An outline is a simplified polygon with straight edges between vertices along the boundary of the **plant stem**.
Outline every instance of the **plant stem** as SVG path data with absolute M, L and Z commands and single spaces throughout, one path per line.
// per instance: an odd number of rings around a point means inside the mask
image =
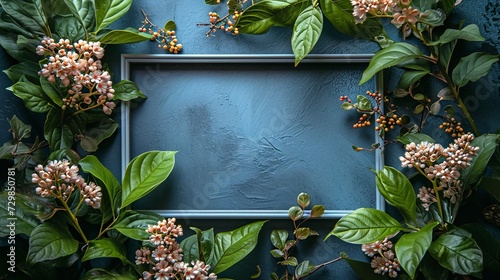
M 69 207 L 62 197 L 58 197 L 58 198 L 62 203 L 66 211 L 70 217 L 73 222 L 75 226 L 75 227 L 86 244 L 90 243 L 89 242 L 84 233 L 83 232 L 83 231 L 79 224 L 78 220 Z

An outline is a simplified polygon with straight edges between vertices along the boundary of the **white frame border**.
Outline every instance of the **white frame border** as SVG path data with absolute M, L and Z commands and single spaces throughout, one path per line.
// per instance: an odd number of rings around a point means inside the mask
M 123 54 L 121 57 L 121 80 L 129 80 L 131 68 L 134 63 L 289 63 L 293 65 L 295 59 L 293 55 L 283 54 L 262 54 L 258 55 L 250 54 L 220 55 L 207 55 L 203 54 L 197 55 L 174 55 L 152 54 Z M 289 219 L 288 210 L 155 210 L 154 212 L 165 217 L 172 217 L 188 219 Z M 121 110 L 121 175 L 125 174 L 126 167 L 130 160 L 130 102 L 123 100 Z M 299 63 L 359 63 L 368 64 L 373 54 L 319 54 L 308 56 Z M 326 210 L 321 218 L 338 219 L 350 213 L 355 210 Z M 375 160 L 376 170 L 383 169 L 384 163 L 383 151 L 380 149 L 376 149 L 375 154 Z M 385 202 L 383 197 L 375 186 L 376 196 L 376 209 L 385 211 Z M 375 78 L 376 89 L 379 93 L 383 93 L 383 75 L 380 71 Z M 375 133 L 375 142 L 383 146 L 383 141 L 377 133 Z M 310 213 L 306 211 L 306 216 Z

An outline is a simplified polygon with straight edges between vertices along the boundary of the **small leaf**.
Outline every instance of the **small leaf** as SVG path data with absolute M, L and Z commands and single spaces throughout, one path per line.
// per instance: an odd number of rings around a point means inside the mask
M 406 90 L 402 88 L 397 88 L 395 91 L 394 89 L 393 96 L 397 98 L 402 98 L 408 95 L 409 95 L 409 91 Z
M 299 279 L 306 276 L 315 269 L 315 266 L 308 260 L 306 260 L 298 265 L 295 270 L 295 274 L 297 278 L 298 279 Z
M 114 85 L 113 88 L 115 91 L 114 101 L 115 100 L 129 101 L 138 98 L 146 98 L 146 97 L 140 90 L 135 83 L 129 80 L 121 80 L 121 81 Z
M 275 258 L 283 258 L 284 254 L 282 250 L 278 249 L 274 249 L 270 251 L 271 255 Z
M 310 229 L 308 228 L 297 228 L 299 229 L 295 230 L 295 237 L 300 240 L 303 240 L 308 238 L 310 234 Z
M 352 103 L 347 102 L 343 102 L 345 103 L 342 103 L 341 107 L 342 109 L 348 111 L 346 110 L 350 110 L 354 108 L 355 108 Z
M 444 110 L 446 114 L 446 116 L 451 118 L 455 114 L 455 110 L 453 106 L 451 105 L 447 105 Z
M 413 111 L 414 114 L 418 114 L 422 113 L 425 108 L 425 106 L 421 104 L 420 104 L 416 106 Z
M 445 87 L 438 92 L 437 97 L 441 100 L 455 100 L 454 96 L 449 87 Z
M 117 230 L 124 235 L 130 238 L 141 241 L 146 241 L 151 234 L 145 231 L 148 229 L 148 225 L 156 225 L 158 221 L 162 221 L 162 216 L 151 212 L 127 210 L 127 211 L 121 213 L 117 220 L 116 224 L 111 228 Z
M 434 115 L 438 115 L 441 109 L 441 105 L 439 101 L 435 101 L 437 102 L 432 103 L 430 107 L 430 114 Z
M 334 235 L 346 242 L 357 244 L 366 244 L 382 240 L 387 237 L 395 234 L 404 229 L 399 222 L 381 210 L 369 208 L 360 208 L 341 218 L 336 224 L 333 230 L 327 235 L 325 239 L 329 238 L 329 236 Z
M 303 208 L 307 208 L 310 203 L 310 195 L 306 193 L 300 193 L 297 198 L 297 203 Z
M 48 261 L 73 254 L 78 250 L 78 241 L 73 238 L 66 227 L 63 227 L 50 222 L 46 222 L 35 227 L 31 233 L 31 236 L 36 236 L 36 238 L 29 238 L 29 249 L 27 258 L 27 262 L 32 264 L 44 261 Z
M 478 26 L 475 24 L 470 24 L 459 30 L 449 28 L 445 30 L 445 32 L 440 36 L 439 40 L 429 43 L 430 46 L 433 46 L 447 43 L 456 40 L 460 39 L 468 41 L 484 41 L 484 39 L 481 35 Z
M 499 56 L 479 52 L 475 52 L 465 57 L 461 58 L 458 64 L 454 69 L 452 73 L 452 77 L 453 81 L 457 86 L 462 87 L 470 82 L 474 82 L 487 75 L 491 68 L 493 64 L 499 60 Z
M 413 99 L 416 100 L 423 101 L 421 100 L 426 100 L 426 96 L 422 94 L 417 94 L 413 96 Z
M 356 99 L 356 105 L 358 110 L 367 111 L 371 111 L 372 109 L 371 102 L 369 98 L 363 95 L 358 95 Z
M 146 195 L 150 192 L 167 178 L 171 172 L 174 166 L 176 152 L 168 151 L 148 151 L 134 158 L 128 165 L 125 172 L 122 185 L 122 204 L 120 208 L 123 208 Z
M 288 231 L 284 230 L 273 230 L 271 233 L 270 240 L 271 238 L 271 242 L 273 245 L 274 246 L 280 250 L 282 250 L 285 248 L 288 237 Z
M 259 265 L 257 265 L 256 268 L 257 271 L 249 277 L 252 279 L 256 279 L 260 277 L 259 276 L 261 275 L 261 269 Z
M 297 266 L 298 264 L 298 260 L 294 257 L 292 256 L 287 259 L 280 262 L 278 263 L 284 266 L 288 266 L 286 265 L 293 266 Z
M 325 210 L 325 206 L 321 205 L 314 205 L 311 211 L 310 217 L 313 218 L 318 218 L 322 216 L 324 214 Z
M 302 209 L 300 207 L 296 206 L 292 206 L 288 211 L 288 216 L 294 221 L 296 221 L 302 218 L 304 213 Z
M 446 18 L 446 13 L 445 13 L 441 10 L 439 10 L 429 9 L 419 15 L 419 20 L 432 27 L 435 27 L 443 25 Z
M 176 23 L 172 20 L 170 20 L 166 22 L 163 28 L 167 31 L 175 31 L 176 29 Z

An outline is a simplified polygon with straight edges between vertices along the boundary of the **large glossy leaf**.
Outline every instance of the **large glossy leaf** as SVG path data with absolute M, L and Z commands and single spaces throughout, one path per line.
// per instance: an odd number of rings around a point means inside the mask
M 258 235 L 265 221 L 258 221 L 246 225 L 231 231 L 219 233 L 215 236 L 214 261 L 213 262 L 213 273 L 218 274 L 226 270 L 241 260 L 253 250 L 257 244 L 258 239 Z
M 118 19 L 128 11 L 132 3 L 132 0 L 100 0 L 95 2 L 96 24 L 96 33 L 101 30 L 105 28 L 112 23 Z
M 52 33 L 54 38 L 61 38 L 68 39 L 72 42 L 76 42 L 81 39 L 85 38 L 86 34 L 80 23 L 74 16 L 70 15 L 66 15 L 62 16 L 58 15 L 54 17 L 53 16 L 52 20 L 54 27 Z
M 412 45 L 407 43 L 402 42 L 398 42 L 390 45 L 389 47 L 377 51 L 371 59 L 369 64 L 367 68 L 364 72 L 360 82 L 360 85 L 365 83 L 381 70 L 394 66 L 406 61 L 420 57 L 422 54 L 419 49 Z
M 30 110 L 34 112 L 41 113 L 45 113 L 49 111 L 52 107 L 50 100 L 44 93 L 41 87 L 30 82 L 18 82 L 11 87 L 14 94 L 23 100 L 24 105 Z
M 431 72 L 429 71 L 431 70 L 422 70 L 418 71 L 406 71 L 401 77 L 399 81 L 398 88 L 407 89 L 412 85 Z
M 98 38 L 99 41 L 104 44 L 126 44 L 146 41 L 151 40 L 152 36 L 148 33 L 140 32 L 136 29 L 132 28 L 121 30 L 111 30 L 103 35 L 103 36 Z
M 432 241 L 433 229 L 440 222 L 434 222 L 427 225 L 417 232 L 410 233 L 402 235 L 398 241 L 395 246 L 395 252 L 397 257 L 403 268 L 409 275 L 413 280 L 417 269 Z
M 74 253 L 78 250 L 78 241 L 73 238 L 67 228 L 68 227 L 63 227 L 50 222 L 46 222 L 34 228 L 31 234 L 32 238 L 29 239 L 29 249 L 27 258 L 27 262 L 33 264 L 43 261 L 47 261 L 70 255 Z
M 214 240 L 214 233 L 213 229 L 202 231 L 200 229 L 193 227 L 189 227 L 197 233 L 183 240 L 180 245 L 183 250 L 184 257 L 183 260 L 185 262 L 189 262 L 199 260 L 201 260 L 210 265 L 212 265 L 212 258 L 215 241 Z
M 0 0 L 0 3 L 4 11 L 4 12 L 8 13 L 11 17 L 16 19 L 17 23 L 21 25 L 24 29 L 41 37 L 45 35 L 50 36 L 50 30 L 46 16 L 42 8 L 42 0 L 19 0 L 15 1 L 9 0 Z
M 146 229 L 148 229 L 148 225 L 156 225 L 159 220 L 160 222 L 163 218 L 159 215 L 152 212 L 127 210 L 127 211 L 121 213 L 118 218 L 118 222 L 113 226 L 113 229 L 117 230 L 124 235 L 130 238 L 137 240 L 144 241 L 148 239 L 151 234 L 146 232 Z
M 103 165 L 96 156 L 92 155 L 87 155 L 79 161 L 79 165 L 81 166 L 82 170 L 90 174 L 101 181 L 104 185 L 100 187 L 105 188 L 108 194 L 110 199 L 110 203 L 112 211 L 115 212 L 120 204 L 121 194 L 121 186 L 119 182 L 115 177 L 112 172 Z
M 104 140 L 112 136 L 118 127 L 118 125 L 112 118 L 106 117 L 101 120 L 101 121 L 90 124 L 87 125 L 83 134 L 80 134 L 79 137 L 81 147 L 87 152 L 94 152 L 98 149 L 98 145 Z
M 43 91 L 50 100 L 60 108 L 62 108 L 64 104 L 62 99 L 62 95 L 60 91 L 60 89 L 56 83 L 52 83 L 47 80 L 47 79 L 43 77 L 39 77 L 39 82 L 41 87 Z
M 92 0 L 64 0 L 65 5 L 66 5 L 73 15 L 81 24 L 86 32 L 87 33 L 93 30 L 95 26 L 95 10 L 94 5 Z
M 482 225 L 478 224 L 467 224 L 460 227 L 466 230 L 471 233 L 473 238 L 481 249 L 483 254 L 483 268 L 488 271 L 497 275 L 500 273 L 500 240 L 490 233 L 487 228 Z
M 268 32 L 271 27 L 278 25 L 292 25 L 304 7 L 304 5 L 307 5 L 311 2 L 307 0 L 264 0 L 255 3 L 246 9 L 237 21 L 236 26 L 240 33 L 249 34 L 262 34 Z
M 0 192 L 0 202 L 1 200 L 0 209 L 0 237 L 4 237 L 9 235 L 13 228 L 16 234 L 24 234 L 29 236 L 34 228 L 40 224 L 45 217 L 49 216 L 52 211 L 52 209 L 49 204 L 45 201 L 36 197 L 28 196 L 17 193 L 12 197 L 16 200 L 9 200 L 9 193 L 7 190 Z M 15 223 L 14 227 L 10 228 L 11 221 Z
M 18 43 L 18 36 L 22 34 L 26 37 L 30 37 L 34 36 L 23 27 L 16 23 L 16 20 L 11 17 L 6 13 L 1 13 L 0 18 L 0 44 L 8 54 L 14 58 L 18 61 L 37 61 L 40 57 L 34 53 L 32 49 L 28 49 Z
M 499 60 L 499 55 L 493 55 L 485 53 L 479 52 L 475 52 L 465 57 L 461 58 L 458 64 L 454 69 L 452 73 L 452 79 L 455 84 L 460 87 L 464 86 L 470 82 L 474 82 L 487 75 L 491 68 L 493 64 Z
M 457 40 L 476 41 L 484 41 L 484 39 L 481 35 L 478 26 L 475 24 L 471 24 L 466 26 L 460 30 L 448 28 L 440 37 L 437 41 L 434 41 L 428 44 L 432 46 L 444 44 Z
M 146 98 L 146 97 L 134 82 L 129 80 L 121 80 L 121 81 L 114 85 L 113 87 L 115 91 L 114 99 L 116 100 L 129 101 L 138 98 Z
M 387 237 L 395 234 L 404 229 L 400 223 L 386 213 L 380 210 L 369 208 L 360 208 L 341 218 L 336 224 L 333 230 L 327 235 L 325 239 L 329 238 L 329 236 L 333 235 L 346 242 L 357 244 L 364 244 L 382 240 Z
M 381 194 L 389 204 L 395 207 L 400 211 L 404 218 L 406 223 L 416 225 L 416 203 L 415 192 L 411 183 L 405 175 L 395 168 L 386 165 L 383 169 L 376 171 L 376 186 Z
M 296 19 L 291 40 L 292 44 L 292 48 L 295 58 L 295 65 L 297 65 L 314 47 L 321 35 L 322 30 L 323 26 L 323 17 L 320 7 L 311 5 L 301 12 L 297 19 Z
M 463 185 L 467 188 L 476 183 L 481 179 L 485 172 L 486 167 L 491 158 L 495 152 L 499 144 L 500 138 L 500 134 L 485 134 L 476 138 L 472 141 L 471 145 L 475 147 L 480 147 L 476 157 L 474 157 L 472 163 L 464 171 L 463 169 L 461 178 Z
M 457 274 L 468 275 L 480 272 L 482 269 L 483 256 L 481 250 L 474 240 L 471 234 L 464 230 L 456 228 L 442 235 L 432 243 L 428 250 L 431 255 L 438 261 L 440 265 Z
M 22 76 L 26 77 L 29 81 L 34 82 L 38 81 L 40 77 L 38 74 L 39 64 L 31 61 L 23 61 L 25 62 L 18 63 L 3 71 L 10 79 L 13 83 L 17 83 Z
M 367 40 L 377 41 L 378 36 L 387 38 L 387 35 L 381 22 L 378 18 L 368 15 L 366 20 L 362 23 L 356 23 L 352 14 L 353 7 L 350 0 L 320 0 L 320 5 L 324 15 L 332 24 L 340 32 L 351 35 L 355 35 Z
M 125 172 L 122 184 L 122 204 L 120 208 L 124 208 L 147 194 L 150 192 L 168 177 L 174 166 L 176 152 L 168 151 L 149 151 L 134 158 L 128 165 Z
M 117 258 L 121 260 L 125 263 L 129 263 L 129 262 L 126 256 L 126 251 L 124 245 L 120 243 L 116 240 L 111 238 L 101 238 L 103 239 L 91 240 L 82 258 L 82 261 L 86 261 L 99 258 Z
M 44 133 L 45 137 L 49 144 L 51 151 L 55 151 L 61 149 L 67 148 L 71 148 L 74 142 L 74 138 L 70 128 L 65 124 L 60 124 L 60 116 L 61 112 L 55 109 L 51 109 L 47 115 L 45 122 L 44 129 Z

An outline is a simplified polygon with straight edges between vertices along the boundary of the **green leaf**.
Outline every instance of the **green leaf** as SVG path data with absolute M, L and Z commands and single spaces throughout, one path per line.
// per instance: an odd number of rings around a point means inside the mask
M 273 230 L 270 235 L 271 243 L 272 243 L 274 247 L 279 248 L 277 249 L 282 250 L 285 248 L 288 237 L 288 231 L 286 230 Z
M 414 114 L 418 114 L 422 113 L 425 108 L 426 107 L 422 104 L 418 104 L 414 109 L 413 112 Z
M 445 280 L 449 279 L 450 271 L 440 265 L 430 254 L 426 254 L 421 262 L 420 266 L 420 270 L 425 279 L 440 280 Z
M 292 256 L 280 262 L 277 262 L 280 264 L 284 266 L 297 266 L 298 264 L 298 260 L 296 259 L 297 258 Z
M 439 0 L 441 1 L 437 1 L 437 7 L 443 10 L 446 14 L 447 15 L 449 15 L 452 11 L 455 6 L 455 4 L 457 0 Z
M 282 250 L 278 249 L 274 249 L 270 251 L 271 255 L 275 258 L 279 258 L 280 259 L 284 257 L 284 252 Z
M 382 70 L 399 64 L 406 61 L 417 58 L 423 55 L 418 48 L 414 46 L 407 43 L 401 42 L 396 43 L 392 44 L 388 47 L 377 51 L 371 59 L 369 64 L 367 68 L 364 72 L 360 82 L 359 83 L 360 85 L 365 83 L 369 80 L 376 74 Z
M 304 213 L 304 211 L 298 206 L 293 206 L 289 208 L 288 212 L 288 216 L 294 221 L 296 221 L 302 218 Z
M 93 176 L 101 181 L 104 185 L 100 186 L 105 189 L 108 194 L 112 211 L 115 212 L 120 204 L 121 194 L 121 187 L 119 181 L 115 177 L 112 172 L 103 165 L 96 156 L 92 155 L 87 155 L 78 162 L 84 172 L 90 173 Z
M 12 135 L 14 140 L 19 141 L 25 138 L 26 138 L 30 137 L 31 133 L 31 125 L 27 125 L 22 122 L 15 114 L 9 121 Z
M 5 183 L 7 187 L 5 191 L 0 192 L 0 203 L 1 201 L 0 209 L 2 209 L 0 213 L 0 237 L 5 237 L 10 235 L 11 229 L 15 229 L 15 234 L 24 234 L 29 236 L 35 227 L 39 225 L 45 217 L 49 216 L 52 212 L 52 207 L 45 201 L 37 197 L 24 195 L 19 193 L 15 193 L 15 196 L 11 196 L 8 191 L 9 182 Z M 12 218 L 15 218 L 15 226 L 12 228 L 8 225 L 13 221 Z M 9 199 L 9 197 L 15 198 L 15 200 Z
M 39 80 L 40 76 L 38 74 L 38 70 L 40 67 L 38 63 L 31 61 L 25 61 L 14 65 L 7 69 L 2 71 L 11 79 L 12 83 L 16 83 L 20 80 L 22 76 L 24 76 L 30 80 L 31 82 L 35 82 Z
M 457 40 L 455 40 L 448 43 L 440 45 L 438 56 L 439 56 L 439 63 L 444 66 L 445 72 L 448 73 L 449 71 L 450 64 L 452 59 L 453 52 L 456 46 L 457 42 Z
M 472 237 L 471 234 L 464 230 L 458 228 L 450 231 L 442 235 L 430 245 L 428 252 L 438 261 L 440 265 L 457 274 L 468 275 L 482 271 L 482 266 L 483 258 L 481 250 Z
M 17 23 L 23 28 L 31 33 L 35 34 L 40 37 L 45 35 L 49 36 L 51 34 L 47 19 L 45 14 L 42 8 L 42 0 L 20 0 L 16 1 L 8 0 L 1 0 L 0 3 L 4 12 L 8 14 L 13 18 L 15 18 Z
M 386 165 L 383 169 L 376 171 L 376 186 L 381 194 L 389 204 L 397 208 L 403 216 L 406 223 L 416 225 L 416 205 L 415 192 L 411 183 L 405 175 L 395 168 Z
M 351 268 L 355 273 L 359 279 L 364 280 L 387 280 L 386 276 L 374 273 L 373 268 L 372 269 L 370 263 L 360 261 L 345 257 L 346 258 L 341 258 L 348 263 Z
M 296 20 L 294 25 L 293 32 L 291 40 L 292 44 L 292 48 L 295 58 L 295 66 L 297 66 L 301 60 L 307 56 L 307 55 L 314 47 L 321 35 L 322 30 L 323 26 L 323 17 L 320 7 L 311 5 L 301 12 Z
M 200 229 L 193 227 L 189 227 L 197 233 L 184 239 L 179 246 L 183 249 L 184 258 L 183 256 L 183 261 L 187 263 L 192 261 L 201 260 L 212 266 L 212 256 L 215 242 L 214 239 L 214 233 L 213 229 L 202 231 Z M 199 249 L 201 246 L 201 250 Z
M 363 95 L 358 95 L 356 99 L 356 101 L 355 106 L 356 106 L 358 110 L 365 111 L 371 111 L 372 109 L 371 103 L 370 99 Z
M 29 239 L 29 248 L 27 258 L 27 262 L 31 264 L 37 263 L 43 261 L 47 261 L 70 255 L 74 253 L 78 250 L 78 241 L 73 238 L 67 228 L 68 227 L 63 227 L 50 222 L 46 222 L 39 225 L 33 229 L 30 236 L 37 237 Z
M 258 235 L 265 221 L 258 221 L 246 225 L 232 231 L 218 233 L 215 237 L 214 259 L 213 264 L 213 273 L 218 274 L 229 268 L 242 259 L 255 248 L 258 240 Z
M 325 210 L 325 206 L 321 205 L 314 205 L 311 211 L 310 217 L 312 218 L 316 218 L 320 217 L 324 214 Z
M 419 21 L 424 22 L 428 25 L 432 27 L 435 27 L 443 25 L 446 18 L 446 14 L 441 10 L 439 10 L 429 9 L 419 15 Z
M 172 20 L 170 20 L 166 22 L 163 28 L 165 29 L 163 30 L 170 31 L 175 31 L 176 29 L 176 23 Z
M 120 208 L 124 208 L 133 202 L 148 194 L 150 192 L 167 178 L 171 172 L 174 166 L 176 152 L 168 151 L 148 151 L 134 158 L 128 165 L 125 172 L 122 184 L 122 204 Z
M 409 5 L 415 9 L 417 9 L 420 11 L 425 11 L 433 8 L 433 4 L 434 6 L 436 1 L 420 0 L 413 0 L 412 2 L 411 0 L 411 5 Z
M 74 142 L 73 134 L 68 126 L 64 124 L 60 125 L 60 116 L 61 112 L 55 108 L 50 110 L 46 118 L 44 128 L 44 134 L 46 139 L 49 143 L 49 148 L 53 151 L 66 148 L 71 148 Z
M 115 90 L 114 99 L 115 100 L 129 101 L 140 97 L 141 98 L 146 98 L 146 97 L 140 90 L 134 82 L 127 80 L 121 80 L 121 81 L 114 85 L 113 88 Z
M 50 100 L 44 93 L 41 87 L 30 82 L 18 82 L 11 87 L 14 94 L 23 100 L 24 105 L 30 110 L 34 112 L 41 113 L 45 113 L 49 111 L 52 107 Z
M 420 263 L 428 249 L 432 241 L 433 232 L 433 228 L 440 223 L 436 221 L 425 226 L 417 232 L 410 233 L 402 235 L 398 241 L 395 246 L 395 252 L 397 257 L 403 268 L 409 275 L 413 279 L 415 278 L 415 274 Z
M 301 279 L 298 277 L 302 277 L 306 276 L 315 269 L 315 266 L 308 260 L 306 260 L 298 265 L 295 270 L 295 274 L 298 280 L 299 279 Z
M 311 230 L 308 228 L 306 227 L 302 228 L 303 227 L 296 229 L 294 233 L 297 239 L 302 240 L 306 239 L 310 236 Z
M 277 25 L 290 25 L 294 23 L 300 13 L 310 2 L 309 0 L 265 0 L 254 3 L 243 12 L 237 21 L 236 26 L 241 34 L 263 34 L 269 31 L 270 28 Z
M 300 193 L 297 198 L 297 203 L 303 208 L 305 208 L 309 206 L 310 202 L 310 195 L 306 193 Z
M 440 37 L 437 41 L 429 43 L 430 46 L 442 45 L 459 39 L 469 41 L 484 41 L 484 39 L 481 35 L 478 26 L 475 24 L 471 24 L 466 26 L 460 30 L 448 28 Z
M 489 161 L 495 152 L 499 144 L 500 138 L 500 134 L 484 134 L 472 140 L 471 146 L 475 147 L 479 147 L 477 154 L 473 159 L 470 166 L 463 170 L 461 175 L 461 179 L 465 188 L 467 188 L 478 183 L 484 174 Z
M 487 75 L 491 68 L 493 64 L 499 60 L 499 55 L 493 55 L 479 52 L 475 52 L 465 57 L 461 58 L 458 64 L 454 69 L 452 73 L 452 77 L 453 81 L 457 86 L 462 87 L 470 82 L 474 82 L 478 80 L 482 77 Z
M 101 238 L 103 239 L 91 240 L 82 258 L 82 261 L 86 261 L 95 259 L 100 258 L 116 258 L 120 259 L 124 263 L 130 263 L 127 258 L 125 249 L 124 245 L 120 243 L 116 240 L 112 238 Z
M 112 23 L 118 19 L 128 11 L 132 3 L 132 0 L 100 0 L 95 2 L 96 24 L 96 33 L 101 30 L 105 28 Z
M 121 213 L 116 224 L 112 228 L 118 231 L 124 235 L 130 238 L 141 241 L 146 241 L 151 234 L 146 232 L 148 225 L 156 225 L 159 220 L 160 222 L 163 218 L 159 215 L 151 212 L 143 211 L 138 211 L 128 210 Z
M 44 93 L 49 97 L 52 102 L 61 108 L 62 108 L 64 104 L 62 99 L 62 95 L 60 91 L 60 89 L 57 85 L 57 84 L 49 82 L 46 78 L 42 77 L 39 77 L 39 82 Z
M 128 28 L 123 30 L 111 30 L 103 35 L 103 36 L 98 38 L 99 41 L 104 44 L 126 44 L 146 41 L 151 40 L 152 36 L 148 33 L 140 32 L 136 29 L 132 28 Z
M 382 240 L 387 237 L 395 234 L 404 229 L 399 222 L 381 210 L 369 208 L 360 208 L 341 218 L 336 224 L 333 230 L 326 236 L 325 241 L 329 236 L 334 235 L 343 241 L 356 244 L 364 244 L 371 243 Z
M 343 102 L 345 103 L 342 103 L 341 107 L 342 109 L 347 111 L 348 110 L 354 109 L 355 108 L 353 104 L 348 102 Z
M 73 15 L 81 24 L 84 28 L 85 35 L 86 34 L 95 28 L 95 10 L 94 5 L 92 0 L 64 0 L 64 2 Z
M 112 136 L 118 127 L 118 124 L 111 118 L 105 118 L 100 121 L 92 124 L 88 124 L 84 133 L 79 136 L 80 143 L 83 149 L 87 152 L 93 152 L 97 150 L 100 143 L 104 140 Z
M 407 89 L 412 85 L 431 72 L 428 70 L 422 70 L 420 71 L 406 71 L 401 77 L 399 81 L 398 87 L 403 89 Z
M 467 225 L 461 226 L 461 228 L 471 233 L 473 238 L 481 249 L 483 254 L 483 265 L 484 271 L 490 271 L 496 274 L 500 273 L 500 241 L 482 225 L 478 224 L 465 224 Z
M 79 21 L 72 15 L 66 15 L 62 16 L 57 14 L 52 20 L 55 27 L 52 33 L 53 37 L 57 38 L 61 38 L 68 39 L 72 42 L 76 42 L 81 39 L 85 38 L 86 34 Z

